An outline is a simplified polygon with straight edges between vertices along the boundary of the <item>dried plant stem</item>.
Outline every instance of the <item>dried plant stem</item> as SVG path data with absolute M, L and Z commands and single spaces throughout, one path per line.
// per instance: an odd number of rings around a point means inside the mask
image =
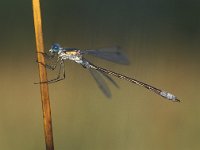
M 52 123 L 51 118 L 50 100 L 49 99 L 48 84 L 46 83 L 42 84 L 40 84 L 40 88 L 42 105 L 43 113 L 44 129 L 46 146 L 46 150 L 54 150 L 53 139 Z M 33 8 L 34 25 L 35 29 L 36 43 L 37 52 L 44 52 L 43 36 L 42 31 L 41 13 L 40 10 L 40 0 L 32 0 Z M 38 63 L 39 71 L 40 82 L 47 81 L 47 75 L 46 70 L 44 66 Z M 37 53 L 37 58 L 39 62 L 45 63 L 43 55 Z

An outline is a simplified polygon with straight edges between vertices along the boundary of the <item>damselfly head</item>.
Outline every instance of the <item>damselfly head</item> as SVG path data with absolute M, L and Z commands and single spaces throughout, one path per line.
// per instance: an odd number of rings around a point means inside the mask
M 58 53 L 58 51 L 62 49 L 59 44 L 56 43 L 52 45 L 50 50 L 48 51 L 51 53 Z

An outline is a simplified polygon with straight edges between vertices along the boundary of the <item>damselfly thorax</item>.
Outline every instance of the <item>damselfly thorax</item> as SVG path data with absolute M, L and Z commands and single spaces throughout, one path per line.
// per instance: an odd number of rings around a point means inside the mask
M 69 51 L 65 51 L 61 50 L 58 52 L 58 57 L 62 60 L 67 60 L 67 59 L 77 62 L 77 63 L 81 63 L 82 61 L 82 55 L 80 54 L 80 50 Z

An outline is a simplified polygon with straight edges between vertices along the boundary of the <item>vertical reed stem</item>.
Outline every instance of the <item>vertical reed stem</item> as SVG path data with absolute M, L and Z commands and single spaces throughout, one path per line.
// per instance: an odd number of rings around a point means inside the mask
M 51 118 L 51 112 L 49 96 L 48 88 L 48 84 L 47 83 L 41 84 L 40 85 L 40 89 L 42 105 L 43 113 L 44 130 L 46 146 L 46 150 L 54 150 L 53 139 L 52 123 Z M 41 13 L 40 10 L 40 0 L 32 0 L 33 8 L 33 14 L 35 31 L 36 43 L 37 52 L 44 52 L 43 36 L 42 31 Z M 44 66 L 38 63 L 39 71 L 40 82 L 47 81 L 47 75 L 46 70 Z M 37 53 L 37 57 L 38 61 L 44 64 L 45 63 L 43 55 L 42 55 L 39 53 Z

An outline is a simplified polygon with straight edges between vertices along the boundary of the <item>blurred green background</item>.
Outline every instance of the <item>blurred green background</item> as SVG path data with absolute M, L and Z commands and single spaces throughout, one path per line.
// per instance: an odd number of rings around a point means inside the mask
M 142 88 L 122 80 L 116 79 L 121 89 L 116 88 L 108 82 L 113 96 L 110 100 L 103 95 L 87 70 L 72 62 L 66 62 L 66 80 L 58 83 L 49 85 L 52 113 L 55 150 L 135 150 L 196 150 L 200 149 L 200 111 L 199 107 L 200 103 L 199 89 L 200 85 L 200 12 L 200 2 L 196 0 L 161 0 L 157 1 L 139 0 L 84 0 L 49 0 L 41 2 L 45 50 L 49 49 L 52 43 L 57 42 L 65 47 L 90 48 L 96 48 L 115 45 L 120 45 L 129 56 L 131 64 L 127 66 L 123 66 L 98 59 L 89 57 L 92 62 L 100 66 L 125 74 L 171 92 L 178 96 L 183 101 L 179 103 L 174 103 L 166 100 Z M 32 83 L 39 81 L 35 50 L 35 40 L 32 16 L 32 1 L 19 0 L 21 1 L 1 1 L 0 12 L 1 21 L 0 26 L 1 61 L 0 66 L 1 70 L 0 77 L 0 150 L 41 150 L 45 149 L 43 129 L 42 111 L 40 99 L 39 86 Z M 57 74 L 48 72 L 49 78 L 53 77 Z

